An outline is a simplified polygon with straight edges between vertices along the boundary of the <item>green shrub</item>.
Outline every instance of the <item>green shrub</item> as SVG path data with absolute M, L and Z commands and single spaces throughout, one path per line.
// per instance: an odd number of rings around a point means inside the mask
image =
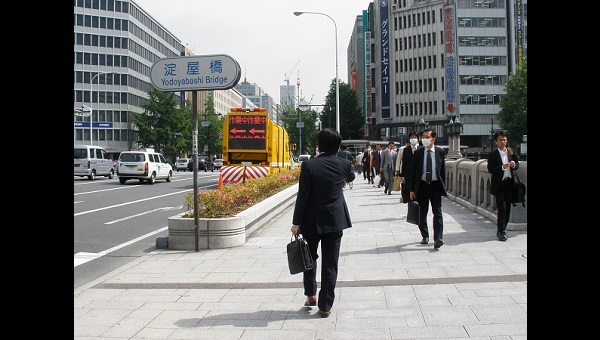
M 224 185 L 219 189 L 207 191 L 202 191 L 198 193 L 198 213 L 200 218 L 214 218 L 231 217 L 259 202 L 297 183 L 299 179 L 300 168 L 295 168 L 294 170 L 290 170 L 260 178 L 246 180 L 245 183 L 237 183 Z M 185 207 L 187 212 L 182 216 L 188 218 L 193 217 L 193 192 L 185 194 Z

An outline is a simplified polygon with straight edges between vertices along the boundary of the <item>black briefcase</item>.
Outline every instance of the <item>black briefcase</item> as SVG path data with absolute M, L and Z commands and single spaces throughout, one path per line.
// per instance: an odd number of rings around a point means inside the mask
M 420 208 L 418 202 L 414 201 L 409 201 L 408 203 L 407 222 L 410 223 L 418 225 L 419 224 Z
M 305 239 L 296 235 L 292 235 L 292 239 L 290 243 L 287 244 L 287 253 L 289 270 L 292 275 L 312 269 L 314 266 L 314 261 L 310 253 L 309 247 Z

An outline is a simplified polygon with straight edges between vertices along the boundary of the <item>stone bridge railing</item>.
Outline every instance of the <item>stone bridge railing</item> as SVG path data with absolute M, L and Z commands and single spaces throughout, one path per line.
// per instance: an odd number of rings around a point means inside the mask
M 448 198 L 496 222 L 497 207 L 494 196 L 490 194 L 491 179 L 491 175 L 487 170 L 487 160 L 480 160 L 474 161 L 468 158 L 446 159 L 446 175 Z M 527 193 L 525 199 L 525 207 L 520 203 L 512 207 L 509 222 L 507 226 L 507 230 L 527 230 Z M 527 186 L 527 161 L 520 161 L 517 173 L 520 180 Z

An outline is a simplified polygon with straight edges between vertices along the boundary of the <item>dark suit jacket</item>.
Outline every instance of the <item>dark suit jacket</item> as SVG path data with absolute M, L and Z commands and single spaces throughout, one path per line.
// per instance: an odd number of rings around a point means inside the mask
M 423 171 L 425 153 L 427 149 L 426 147 L 422 147 L 416 150 L 413 156 L 410 173 L 409 190 L 416 193 L 417 197 Z M 434 154 L 436 166 L 435 172 L 437 176 L 443 196 L 447 196 L 446 187 L 445 157 L 444 150 L 439 147 L 435 146 L 435 154 Z
M 490 174 L 491 172 L 491 180 L 490 193 L 495 196 L 499 192 L 504 173 L 503 164 L 499 150 L 496 149 L 488 155 L 487 169 Z M 518 157 L 517 155 L 512 148 L 507 147 L 508 153 L 508 161 L 515 161 L 515 167 L 512 169 L 517 170 L 519 167 Z
M 302 162 L 297 196 L 293 216 L 292 224 L 301 226 L 299 232 L 304 235 L 310 235 L 321 234 L 339 231 L 352 227 L 350 216 L 343 192 L 345 182 L 351 182 L 356 178 L 350 162 L 335 155 L 322 153 L 318 157 Z
M 373 167 L 377 169 L 377 171 L 379 171 L 380 165 L 380 154 L 378 150 L 373 150 L 371 154 L 371 155 L 373 158 Z
M 403 177 L 411 179 L 410 178 L 410 165 L 412 164 L 413 154 L 412 150 L 412 146 L 406 146 L 408 147 L 404 147 L 402 155 L 402 163 L 400 171 L 400 175 Z M 417 150 L 423 146 L 417 145 Z

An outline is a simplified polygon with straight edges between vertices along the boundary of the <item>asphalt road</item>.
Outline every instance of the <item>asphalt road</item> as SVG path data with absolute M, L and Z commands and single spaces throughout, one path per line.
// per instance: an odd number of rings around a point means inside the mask
M 121 185 L 116 176 L 112 179 L 97 177 L 93 182 L 86 178 L 74 177 L 74 288 L 92 281 L 156 248 L 156 238 L 168 236 L 167 218 L 183 211 L 185 193 L 193 193 L 193 172 L 173 172 L 172 181 L 168 183 L 164 180 L 157 180 L 155 184 L 140 183 L 136 180 L 130 180 Z M 217 188 L 219 171 L 210 172 L 198 171 L 198 190 L 211 190 Z

